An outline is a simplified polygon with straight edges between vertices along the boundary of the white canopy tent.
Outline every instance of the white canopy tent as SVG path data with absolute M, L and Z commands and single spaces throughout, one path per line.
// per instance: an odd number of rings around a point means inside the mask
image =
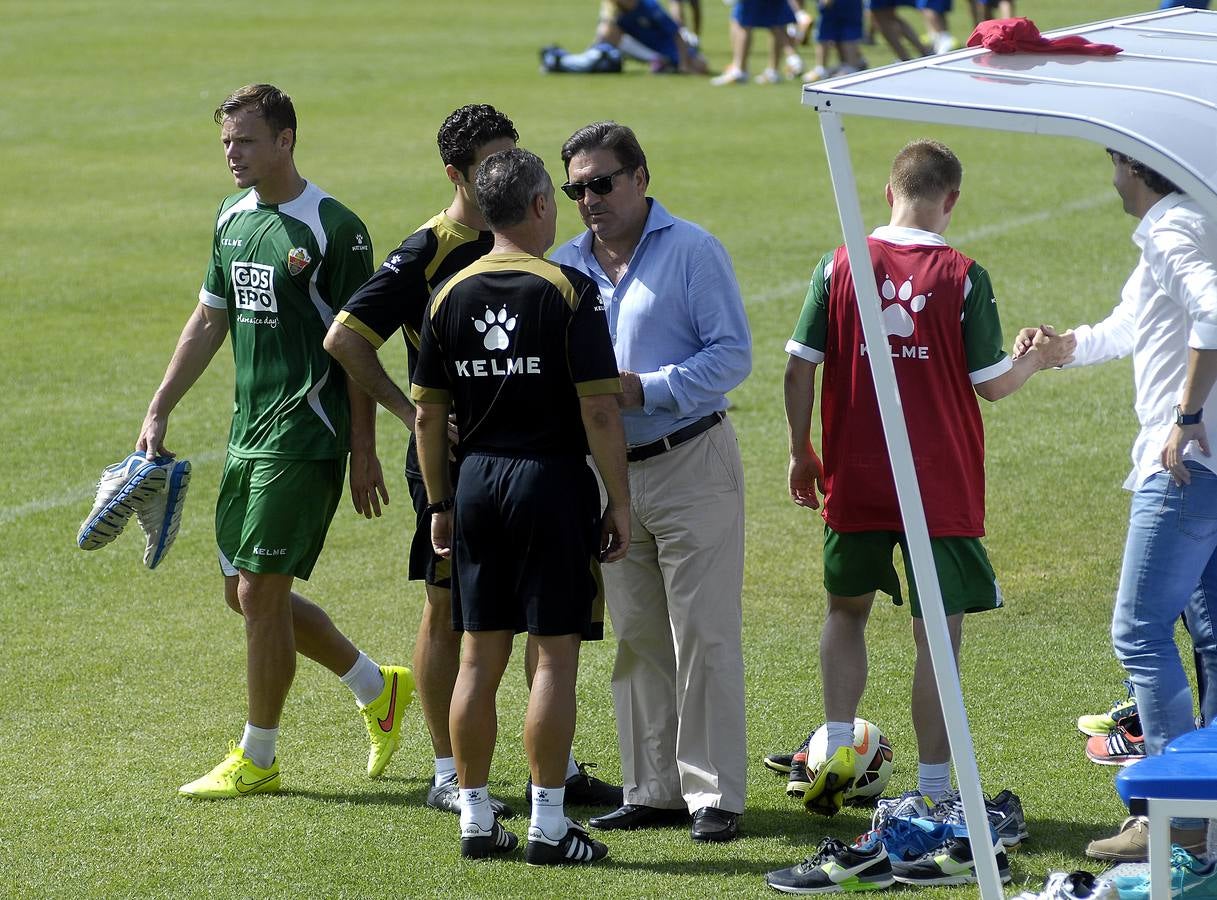
M 853 115 L 1079 138 L 1118 150 L 1162 173 L 1217 218 L 1217 12 L 1178 9 L 1122 18 L 1046 33 L 1047 38 L 1079 33 L 1094 43 L 1115 44 L 1125 51 L 1115 56 L 1039 53 L 996 54 L 978 47 L 804 86 L 802 103 L 818 111 L 851 271 L 868 272 L 872 265 L 841 115 Z M 970 835 L 987 834 L 988 822 L 958 674 L 954 661 L 892 359 L 885 353 L 868 354 L 927 628 L 929 645 Z M 877 284 L 871 279 L 858 279 L 856 291 L 866 344 L 877 347 L 886 343 Z M 982 843 L 974 846 L 981 897 L 992 900 L 1003 897 L 994 854 L 982 852 Z

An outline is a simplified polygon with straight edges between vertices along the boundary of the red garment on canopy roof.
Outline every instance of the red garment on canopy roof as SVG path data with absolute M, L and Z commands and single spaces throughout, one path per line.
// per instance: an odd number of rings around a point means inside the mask
M 1028 19 L 1022 17 L 984 21 L 978 24 L 966 43 L 968 47 L 983 47 L 997 53 L 1031 52 L 1036 53 L 1065 53 L 1108 56 L 1122 52 L 1122 48 L 1113 45 L 1093 43 L 1080 35 L 1072 35 L 1051 39 L 1043 37 L 1034 23 Z

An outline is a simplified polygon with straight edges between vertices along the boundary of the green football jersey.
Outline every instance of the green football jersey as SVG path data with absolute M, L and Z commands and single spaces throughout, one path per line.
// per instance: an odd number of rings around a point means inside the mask
M 323 348 L 323 340 L 335 314 L 372 272 L 372 248 L 366 229 L 357 216 L 310 182 L 298 198 L 280 205 L 262 204 L 252 188 L 224 199 L 218 212 L 211 260 L 198 298 L 205 306 L 227 309 L 236 374 L 234 408 L 228 453 L 240 458 L 320 459 L 341 457 L 348 451 L 350 414 L 344 370 Z

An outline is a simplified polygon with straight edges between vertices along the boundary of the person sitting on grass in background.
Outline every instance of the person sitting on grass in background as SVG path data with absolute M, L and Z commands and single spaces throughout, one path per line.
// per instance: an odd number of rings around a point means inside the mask
M 654 73 L 682 73 L 707 74 L 707 65 L 699 50 L 697 35 L 684 28 L 663 9 L 656 0 L 603 0 L 594 43 L 588 49 L 578 53 L 571 53 L 554 44 L 541 49 L 542 70 L 549 73 L 579 73 L 583 74 L 620 73 L 623 68 L 623 57 L 627 56 L 648 64 Z

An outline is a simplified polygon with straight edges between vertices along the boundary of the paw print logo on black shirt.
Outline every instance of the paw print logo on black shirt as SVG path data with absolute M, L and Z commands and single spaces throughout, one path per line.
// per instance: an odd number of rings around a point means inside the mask
M 503 350 L 507 348 L 510 342 L 508 334 L 515 329 L 517 320 L 515 316 L 509 316 L 505 306 L 496 313 L 487 308 L 482 317 L 474 317 L 473 322 L 475 330 L 484 335 L 483 340 L 484 347 L 489 350 Z

